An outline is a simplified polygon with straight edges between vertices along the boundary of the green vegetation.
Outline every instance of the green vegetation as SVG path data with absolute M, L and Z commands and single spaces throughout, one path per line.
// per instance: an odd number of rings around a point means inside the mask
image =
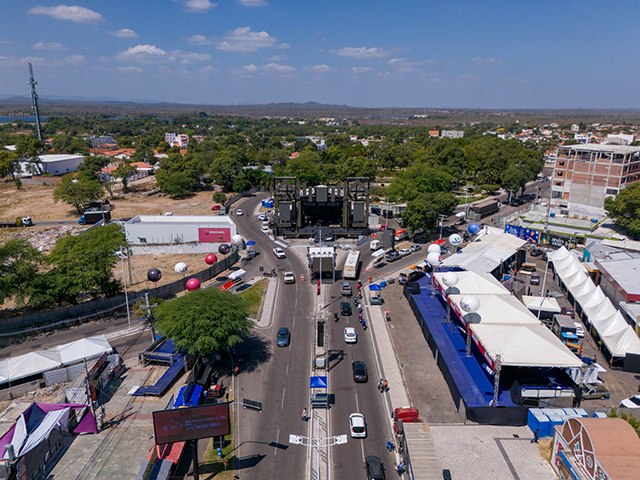
M 606 198 L 604 206 L 609 213 L 610 217 L 614 218 L 617 225 L 625 231 L 633 240 L 640 240 L 640 183 L 636 182 L 629 185 L 620 192 L 616 198 Z
M 266 288 L 268 284 L 268 279 L 262 279 L 243 292 L 239 294 L 247 306 L 247 312 L 249 317 L 254 318 L 258 316 Z
M 187 351 L 192 354 L 198 354 L 206 356 L 215 352 L 228 351 L 242 342 L 244 337 L 248 334 L 252 326 L 252 322 L 247 319 L 248 313 L 246 302 L 239 296 L 213 289 L 200 289 L 186 294 L 173 300 L 164 302 L 154 309 L 155 326 L 158 331 L 167 337 L 173 339 L 177 349 Z
M 0 246 L 0 304 L 8 299 L 14 299 L 19 306 L 24 305 L 34 293 L 34 290 L 37 288 L 39 271 L 44 261 L 44 257 L 38 250 L 33 247 L 24 239 L 12 239 Z
M 54 202 L 62 201 L 76 208 L 78 213 L 82 214 L 89 204 L 102 198 L 103 192 L 103 187 L 92 175 L 82 171 L 77 173 L 71 173 L 63 176 L 61 183 L 56 186 L 53 193 Z

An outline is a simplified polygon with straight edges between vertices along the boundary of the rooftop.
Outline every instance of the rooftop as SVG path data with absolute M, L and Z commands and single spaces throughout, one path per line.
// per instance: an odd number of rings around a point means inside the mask
M 609 276 L 628 294 L 640 294 L 640 286 L 637 281 L 640 276 L 640 258 L 633 258 L 631 259 L 625 259 L 609 261 L 598 261 L 597 264 L 600 270 Z
M 85 157 L 80 154 L 47 154 L 45 155 L 41 155 L 38 157 L 41 162 L 45 163 L 49 163 L 68 160 L 78 159 L 82 159 Z
M 185 215 L 181 216 L 165 215 L 137 215 L 126 223 L 183 223 L 187 224 L 196 223 L 231 223 L 232 221 L 229 216 L 215 215 L 199 215 L 189 216 Z
M 640 152 L 640 146 L 629 146 L 605 144 L 577 144 L 575 145 L 567 145 L 559 147 L 559 151 L 566 150 L 586 151 L 595 152 L 609 152 L 621 154 L 629 154 L 633 153 Z

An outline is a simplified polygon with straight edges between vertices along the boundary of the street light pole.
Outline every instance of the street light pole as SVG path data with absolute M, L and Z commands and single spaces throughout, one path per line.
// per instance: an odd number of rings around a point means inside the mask
M 130 328 L 131 324 L 131 320 L 129 304 L 128 297 L 127 284 L 125 266 L 124 262 L 125 258 L 125 255 L 121 255 L 121 260 L 123 276 L 123 281 L 125 297 L 126 308 L 127 314 L 128 325 Z

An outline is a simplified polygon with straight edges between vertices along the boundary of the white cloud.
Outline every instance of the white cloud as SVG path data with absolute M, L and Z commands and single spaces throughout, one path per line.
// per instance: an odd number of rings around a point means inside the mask
M 86 57 L 82 55 L 78 54 L 66 56 L 65 61 L 67 64 L 78 65 L 82 64 L 86 61 Z
M 290 65 L 279 64 L 274 62 L 262 65 L 250 64 L 241 67 L 238 73 L 244 77 L 250 77 L 254 74 L 267 75 L 274 75 L 287 76 L 296 71 L 296 68 Z
M 274 63 L 271 63 L 264 65 L 263 70 L 267 72 L 271 72 L 275 73 L 284 74 L 292 73 L 296 70 L 295 67 L 289 65 L 285 65 Z
M 331 71 L 332 69 L 329 65 L 323 64 L 319 64 L 309 67 L 309 71 L 310 70 L 317 73 L 321 73 Z
M 73 21 L 80 23 L 88 23 L 102 21 L 104 18 L 101 14 L 84 7 L 78 6 L 58 5 L 51 7 L 37 6 L 28 10 L 27 13 L 35 15 L 45 15 L 56 19 Z
M 238 0 L 238 3 L 243 6 L 248 7 L 253 7 L 266 6 L 267 4 L 266 0 Z
M 110 30 L 109 34 L 111 35 L 118 38 L 137 38 L 138 34 L 133 30 L 128 28 L 124 28 L 114 32 Z
M 471 59 L 471 62 L 477 65 L 490 65 L 499 63 L 499 60 L 495 58 L 491 57 L 485 57 L 487 58 L 479 57 L 475 57 Z
M 200 72 L 205 75 L 212 75 L 218 73 L 219 71 L 216 67 L 212 66 L 206 66 L 201 69 Z
M 351 71 L 352 70 L 355 73 L 365 73 L 373 71 L 374 69 L 370 67 L 352 67 Z
M 276 45 L 277 40 L 266 31 L 256 32 L 251 31 L 250 27 L 239 27 L 227 34 L 224 38 L 217 46 L 218 50 L 245 53 L 255 51 L 259 49 L 272 47 Z
M 143 71 L 140 67 L 134 66 L 119 66 L 118 68 L 117 66 L 117 71 L 125 73 L 140 73 Z
M 213 44 L 213 43 L 212 39 L 200 34 L 196 34 L 186 38 L 189 43 L 200 45 L 209 45 Z
M 264 58 L 264 60 L 272 62 L 281 62 L 286 60 L 287 59 L 287 55 L 281 54 L 277 55 L 276 55 Z
M 359 58 L 376 58 L 385 57 L 391 54 L 382 48 L 374 47 L 369 48 L 365 47 L 345 47 L 340 49 L 330 51 L 330 52 L 340 56 L 346 57 Z
M 33 45 L 33 49 L 40 50 L 45 50 L 62 51 L 67 49 L 64 46 L 59 43 L 55 42 L 38 42 Z
M 161 58 L 167 55 L 166 51 L 154 45 L 146 44 L 139 44 L 124 51 L 117 54 L 116 58 L 120 60 L 129 61 L 147 61 Z
M 187 52 L 178 50 L 170 52 L 168 60 L 170 62 L 176 61 L 181 64 L 190 64 L 194 62 L 201 62 L 211 60 L 211 55 L 205 53 Z
M 427 64 L 435 62 L 428 60 L 411 60 L 404 58 L 392 58 L 386 63 L 395 69 L 399 72 L 404 73 L 413 73 L 419 70 L 419 68 Z
M 208 0 L 185 0 L 185 7 L 188 11 L 193 12 L 205 12 L 211 9 L 216 7 L 218 5 Z
M 247 73 L 252 73 L 257 71 L 258 69 L 258 67 L 254 64 L 251 64 L 243 66 L 241 70 Z

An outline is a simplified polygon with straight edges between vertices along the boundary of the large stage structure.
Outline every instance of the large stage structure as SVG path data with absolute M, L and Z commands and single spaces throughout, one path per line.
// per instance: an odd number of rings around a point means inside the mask
M 368 234 L 369 184 L 369 179 L 365 177 L 353 177 L 334 185 L 319 185 L 310 187 L 299 183 L 295 177 L 275 177 L 273 188 L 273 197 L 275 201 L 275 233 L 280 236 L 287 237 L 313 237 L 318 235 L 320 228 L 323 236 L 329 234 L 342 237 L 356 237 Z

